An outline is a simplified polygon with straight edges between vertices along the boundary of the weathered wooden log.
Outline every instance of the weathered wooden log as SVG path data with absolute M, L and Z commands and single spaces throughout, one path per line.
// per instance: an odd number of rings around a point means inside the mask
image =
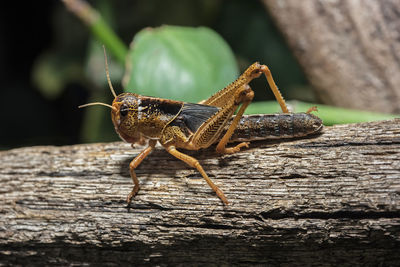
M 223 190 L 231 203 L 225 207 L 197 172 L 171 156 L 161 148 L 156 149 L 142 164 L 137 171 L 142 187 L 129 209 L 124 200 L 132 187 L 127 165 L 140 150 L 123 143 L 89 144 L 59 147 L 29 147 L 0 152 L 0 265 L 17 264 L 25 265 L 52 264 L 152 264 L 185 265 L 192 263 L 207 265 L 233 264 L 238 265 L 260 264 L 301 265 L 397 265 L 400 259 L 400 120 L 396 120 L 327 127 L 320 136 L 282 142 L 253 142 L 250 148 L 236 154 L 220 156 L 211 149 L 189 152 L 199 160 L 215 183 Z
M 344 107 L 392 113 L 400 113 L 400 44 L 399 40 L 400 32 L 400 0 L 386 0 L 376 1 L 372 0 L 318 1 L 308 0 L 304 1 L 282 0 L 263 0 L 279 28 L 286 38 L 289 44 L 320 99 L 325 103 Z

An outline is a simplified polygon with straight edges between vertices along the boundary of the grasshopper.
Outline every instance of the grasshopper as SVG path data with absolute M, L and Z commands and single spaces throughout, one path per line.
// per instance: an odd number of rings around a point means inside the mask
M 315 106 L 305 113 L 290 113 L 282 96 L 276 85 L 268 67 L 257 62 L 248 67 L 239 78 L 207 99 L 202 101 L 197 104 L 140 95 L 132 93 L 124 93 L 116 95 L 110 80 L 106 53 L 104 49 L 107 81 L 114 98 L 112 105 L 97 102 L 79 106 L 79 108 L 94 105 L 103 105 L 111 108 L 111 118 L 115 128 L 121 139 L 129 143 L 145 145 L 147 140 L 147 147 L 129 163 L 130 173 L 134 186 L 127 198 L 128 206 L 139 190 L 139 181 L 134 171 L 156 146 L 158 141 L 169 153 L 197 170 L 225 205 L 229 203 L 225 195 L 211 180 L 199 162 L 195 158 L 181 152 L 177 149 L 197 150 L 207 148 L 216 143 L 216 151 L 220 154 L 230 154 L 238 152 L 242 148 L 250 146 L 248 141 L 273 138 L 289 138 L 305 136 L 320 131 L 322 127 L 322 120 L 309 112 L 316 110 Z M 271 89 L 284 114 L 243 116 L 244 111 L 253 100 L 254 93 L 248 84 L 257 77 L 264 74 Z M 227 143 L 231 141 L 240 141 L 237 145 L 227 148 Z

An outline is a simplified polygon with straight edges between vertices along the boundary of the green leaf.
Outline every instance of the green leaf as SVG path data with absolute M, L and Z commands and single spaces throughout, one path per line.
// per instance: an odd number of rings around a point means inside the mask
M 231 49 L 219 35 L 210 29 L 203 27 L 196 28 L 172 26 L 164 26 L 157 28 L 147 28 L 141 31 L 134 37 L 127 60 L 127 67 L 123 82 L 125 91 L 162 98 L 179 100 L 191 102 L 197 102 L 207 98 L 236 79 L 238 75 L 238 67 Z

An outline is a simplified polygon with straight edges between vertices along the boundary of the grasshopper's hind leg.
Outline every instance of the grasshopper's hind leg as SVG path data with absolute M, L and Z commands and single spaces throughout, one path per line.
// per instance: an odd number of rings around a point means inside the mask
M 289 113 L 286 103 L 279 90 L 275 83 L 270 70 L 269 69 L 266 65 L 259 65 L 257 62 L 256 64 L 252 64 L 257 66 L 256 69 L 264 74 L 271 89 L 273 93 L 283 112 L 284 113 Z
M 245 72 L 235 81 L 231 84 L 216 93 L 208 99 L 200 102 L 200 104 L 210 105 L 220 107 L 224 107 L 226 103 L 226 100 L 230 99 L 235 96 L 236 92 L 241 90 L 249 84 L 253 79 L 258 78 L 262 74 L 264 74 L 266 78 L 270 88 L 272 91 L 284 114 L 285 113 L 289 113 L 286 103 L 273 79 L 271 72 L 266 65 L 262 65 L 257 62 L 255 62 L 245 70 Z
M 172 155 L 188 164 L 188 165 L 197 169 L 208 184 L 215 192 L 220 199 L 226 204 L 228 204 L 229 203 L 223 192 L 213 183 L 204 170 L 198 161 L 194 158 L 190 156 L 180 152 L 173 146 L 167 146 L 166 149 Z
M 242 104 L 239 109 L 232 122 L 225 134 L 221 139 L 218 144 L 216 148 L 216 152 L 223 154 L 230 154 L 238 152 L 243 147 L 248 147 L 249 142 L 244 142 L 240 143 L 234 147 L 226 148 L 226 146 L 229 140 L 237 126 L 244 112 L 247 107 L 251 102 L 254 96 L 254 91 L 247 85 L 238 90 L 235 95 L 235 100 L 234 100 L 237 105 Z
M 218 144 L 216 150 L 218 153 L 225 154 L 229 154 L 239 152 L 241 147 L 248 147 L 249 142 L 244 142 L 239 144 L 234 147 L 230 148 L 225 148 L 229 140 L 237 126 L 244 112 L 247 107 L 251 102 L 254 96 L 254 92 L 253 92 L 248 84 L 253 79 L 258 77 L 262 74 L 264 74 L 273 93 L 281 108 L 284 113 L 289 113 L 286 103 L 274 81 L 269 68 L 265 65 L 261 65 L 256 62 L 247 69 L 233 84 L 238 83 L 240 84 L 243 80 L 244 84 L 240 87 L 230 86 L 236 89 L 233 96 L 235 105 L 242 104 L 234 119 L 229 127 L 227 131 Z M 212 104 L 216 101 L 214 96 L 212 97 L 204 102 Z
M 130 171 L 130 175 L 134 184 L 134 186 L 132 190 L 128 196 L 127 195 L 127 200 L 128 206 L 131 202 L 132 198 L 136 195 L 140 188 L 138 179 L 137 178 L 135 171 L 134 171 L 148 154 L 153 150 L 156 144 L 156 140 L 150 140 L 149 142 L 149 146 L 133 159 L 129 165 Z

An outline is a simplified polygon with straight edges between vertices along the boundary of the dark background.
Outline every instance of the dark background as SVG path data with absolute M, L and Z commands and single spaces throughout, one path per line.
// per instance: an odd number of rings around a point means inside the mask
M 93 90 L 94 83 L 84 70 L 90 39 L 90 33 L 84 24 L 65 8 L 62 1 L 10 1 L 0 9 L 0 41 L 1 112 L 0 149 L 34 145 L 65 145 L 86 142 L 118 140 L 117 135 L 91 140 L 83 140 L 81 136 L 84 111 L 77 109 L 78 105 L 86 103 Z M 296 98 L 311 99 L 303 89 L 308 86 L 303 74 L 261 3 L 255 0 L 245 1 L 163 1 L 159 0 L 141 1 L 119 1 L 90 1 L 91 5 L 100 10 L 110 19 L 113 28 L 126 44 L 130 43 L 135 33 L 146 27 L 155 27 L 165 24 L 191 26 L 207 26 L 219 33 L 230 45 L 239 63 L 241 71 L 253 62 L 258 61 L 269 66 L 278 84 L 287 98 Z M 44 59 L 46 54 L 58 59 L 63 82 L 61 91 L 53 97 L 47 96 L 34 80 L 33 75 L 39 59 Z M 73 76 L 69 73 L 63 74 L 65 66 L 74 66 Z M 111 121 L 106 121 L 107 127 L 112 128 Z M 265 81 L 260 81 L 261 85 L 265 87 Z M 120 88 L 117 82 L 113 87 Z

